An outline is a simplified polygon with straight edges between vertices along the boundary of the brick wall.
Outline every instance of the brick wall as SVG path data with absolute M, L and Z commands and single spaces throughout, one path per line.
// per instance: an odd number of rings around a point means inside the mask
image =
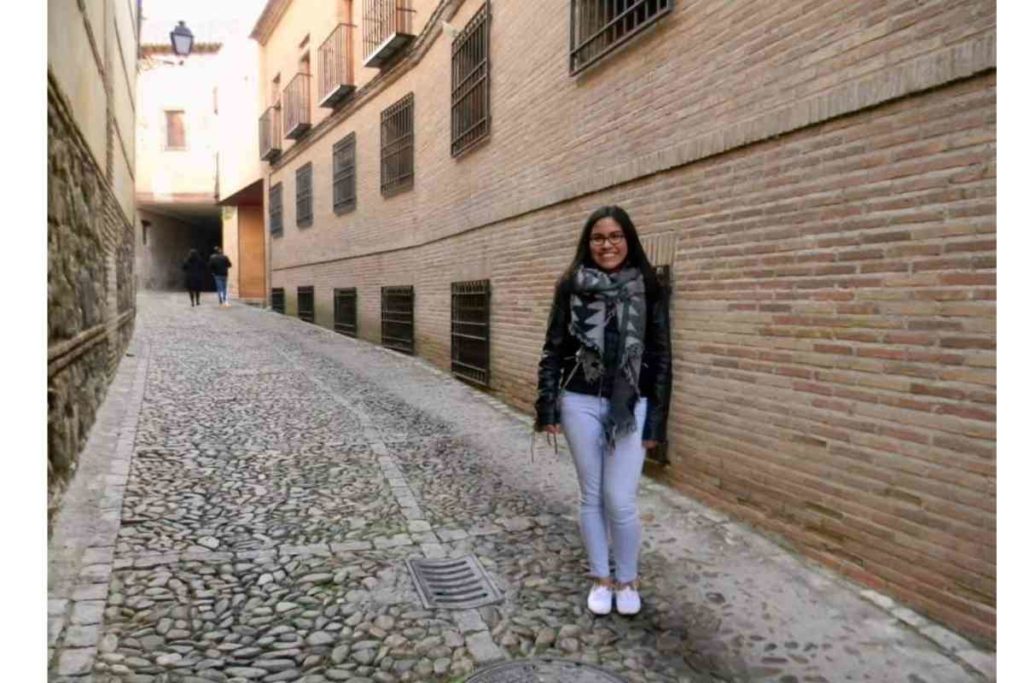
M 544 207 L 834 116 L 852 112 L 994 65 L 995 4 L 988 0 L 850 3 L 836 0 L 806 6 L 761 2 L 743 4 L 706 0 L 682 3 L 657 26 L 602 65 L 576 79 L 568 77 L 568 12 L 522 12 L 503 2 L 492 6 L 492 133 L 488 142 L 459 161 L 449 157 L 451 41 L 435 26 L 421 37 L 424 47 L 412 53 L 418 61 L 393 66 L 377 84 L 292 146 L 269 171 L 265 187 L 283 183 L 285 235 L 272 241 L 272 268 L 337 258 L 414 245 Z M 388 198 L 380 196 L 380 112 L 411 91 L 415 96 L 415 191 Z M 333 212 L 331 190 L 331 146 L 352 131 L 356 133 L 358 211 L 338 217 Z M 306 229 L 295 227 L 295 170 L 309 161 L 313 164 L 314 224 Z M 480 1 L 464 0 L 450 21 L 460 27 L 480 8 Z M 301 13 L 312 0 L 294 0 L 286 14 Z
M 995 81 L 990 36 L 992 3 L 818 3 L 802 13 L 767 3 L 681 3 L 668 23 L 584 78 L 568 79 L 563 18 L 494 12 L 493 137 L 483 148 L 456 162 L 447 157 L 447 92 L 429 85 L 447 77 L 446 47 L 431 49 L 373 103 L 283 159 L 269 175 L 285 184 L 285 236 L 271 241 L 271 287 L 284 287 L 293 313 L 296 286 L 316 287 L 317 323 L 331 327 L 333 287 L 359 287 L 359 336 L 379 341 L 380 285 L 415 284 L 417 353 L 441 367 L 449 367 L 450 282 L 490 278 L 492 290 L 492 389 L 509 403 L 528 410 L 535 396 L 536 366 L 554 280 L 568 262 L 585 216 L 598 205 L 617 202 L 628 209 L 643 234 L 675 238 L 673 322 L 675 389 L 670 419 L 671 465 L 660 475 L 684 491 L 762 528 L 811 557 L 981 640 L 993 640 L 995 625 Z M 409 91 L 416 92 L 416 190 L 384 201 L 377 190 L 379 110 Z M 330 212 L 329 144 L 357 130 L 358 211 L 338 218 Z M 314 159 L 315 226 L 301 231 L 294 226 L 294 168 Z M 479 6 L 467 1 L 453 20 L 457 25 Z

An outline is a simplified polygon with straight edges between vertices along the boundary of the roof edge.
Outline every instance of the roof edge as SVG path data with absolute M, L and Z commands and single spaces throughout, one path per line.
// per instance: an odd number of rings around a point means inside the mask
M 169 43 L 145 43 L 138 46 L 142 56 L 154 54 L 172 54 L 173 50 Z M 218 42 L 197 42 L 192 47 L 191 52 L 198 54 L 204 54 L 217 53 L 222 47 L 222 43 Z
M 270 35 L 291 3 L 291 0 L 268 0 L 256 23 L 250 35 L 250 38 L 257 40 L 261 46 L 265 44 Z

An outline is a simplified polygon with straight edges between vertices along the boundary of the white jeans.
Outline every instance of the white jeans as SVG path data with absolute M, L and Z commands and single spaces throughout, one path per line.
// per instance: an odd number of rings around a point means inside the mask
M 609 578 L 609 534 L 616 567 L 616 581 L 627 582 L 637 579 L 641 529 L 636 503 L 636 496 L 645 456 L 642 440 L 642 431 L 646 416 L 647 399 L 640 397 L 635 407 L 636 430 L 627 435 L 618 437 L 613 452 L 604 439 L 602 422 L 609 409 L 609 402 L 606 398 L 565 391 L 560 402 L 561 424 L 575 462 L 580 489 L 580 526 L 592 574 L 596 578 Z

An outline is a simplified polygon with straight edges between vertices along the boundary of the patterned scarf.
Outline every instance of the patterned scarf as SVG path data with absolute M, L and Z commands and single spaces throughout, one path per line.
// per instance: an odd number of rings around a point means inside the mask
M 639 380 L 645 339 L 646 309 L 644 278 L 639 270 L 628 267 L 612 274 L 582 265 L 573 276 L 570 305 L 571 313 L 569 332 L 582 343 L 578 357 L 587 382 L 600 381 L 604 375 L 605 327 L 613 314 L 618 324 L 619 336 L 616 352 L 617 367 L 610 399 L 610 409 L 605 421 L 604 430 L 607 443 L 613 445 L 616 437 L 630 433 L 637 428 L 633 410 L 639 391 Z

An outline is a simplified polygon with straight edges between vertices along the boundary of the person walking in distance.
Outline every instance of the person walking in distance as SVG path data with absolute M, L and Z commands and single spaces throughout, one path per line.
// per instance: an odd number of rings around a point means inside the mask
M 215 280 L 219 303 L 223 306 L 228 306 L 227 295 L 227 282 L 228 270 L 232 265 L 228 257 L 223 254 L 220 247 L 214 247 L 214 251 L 209 260 L 209 266 Z
M 613 602 L 618 613 L 631 616 L 641 610 L 638 577 L 641 530 L 636 498 L 646 450 L 665 440 L 672 381 L 671 346 L 667 293 L 661 285 L 642 247 L 635 226 L 626 211 L 614 205 L 595 210 L 584 223 L 573 260 L 557 283 L 539 367 L 535 430 L 555 435 L 564 431 L 575 465 L 580 491 L 580 527 L 593 581 L 586 602 L 592 614 L 610 614 Z M 615 578 L 610 574 L 609 535 L 615 563 Z
M 182 264 L 182 268 L 185 272 L 186 276 L 186 284 L 189 294 L 191 306 L 194 307 L 200 305 L 200 295 L 206 274 L 206 265 L 198 253 L 196 249 L 191 249 L 186 259 Z

